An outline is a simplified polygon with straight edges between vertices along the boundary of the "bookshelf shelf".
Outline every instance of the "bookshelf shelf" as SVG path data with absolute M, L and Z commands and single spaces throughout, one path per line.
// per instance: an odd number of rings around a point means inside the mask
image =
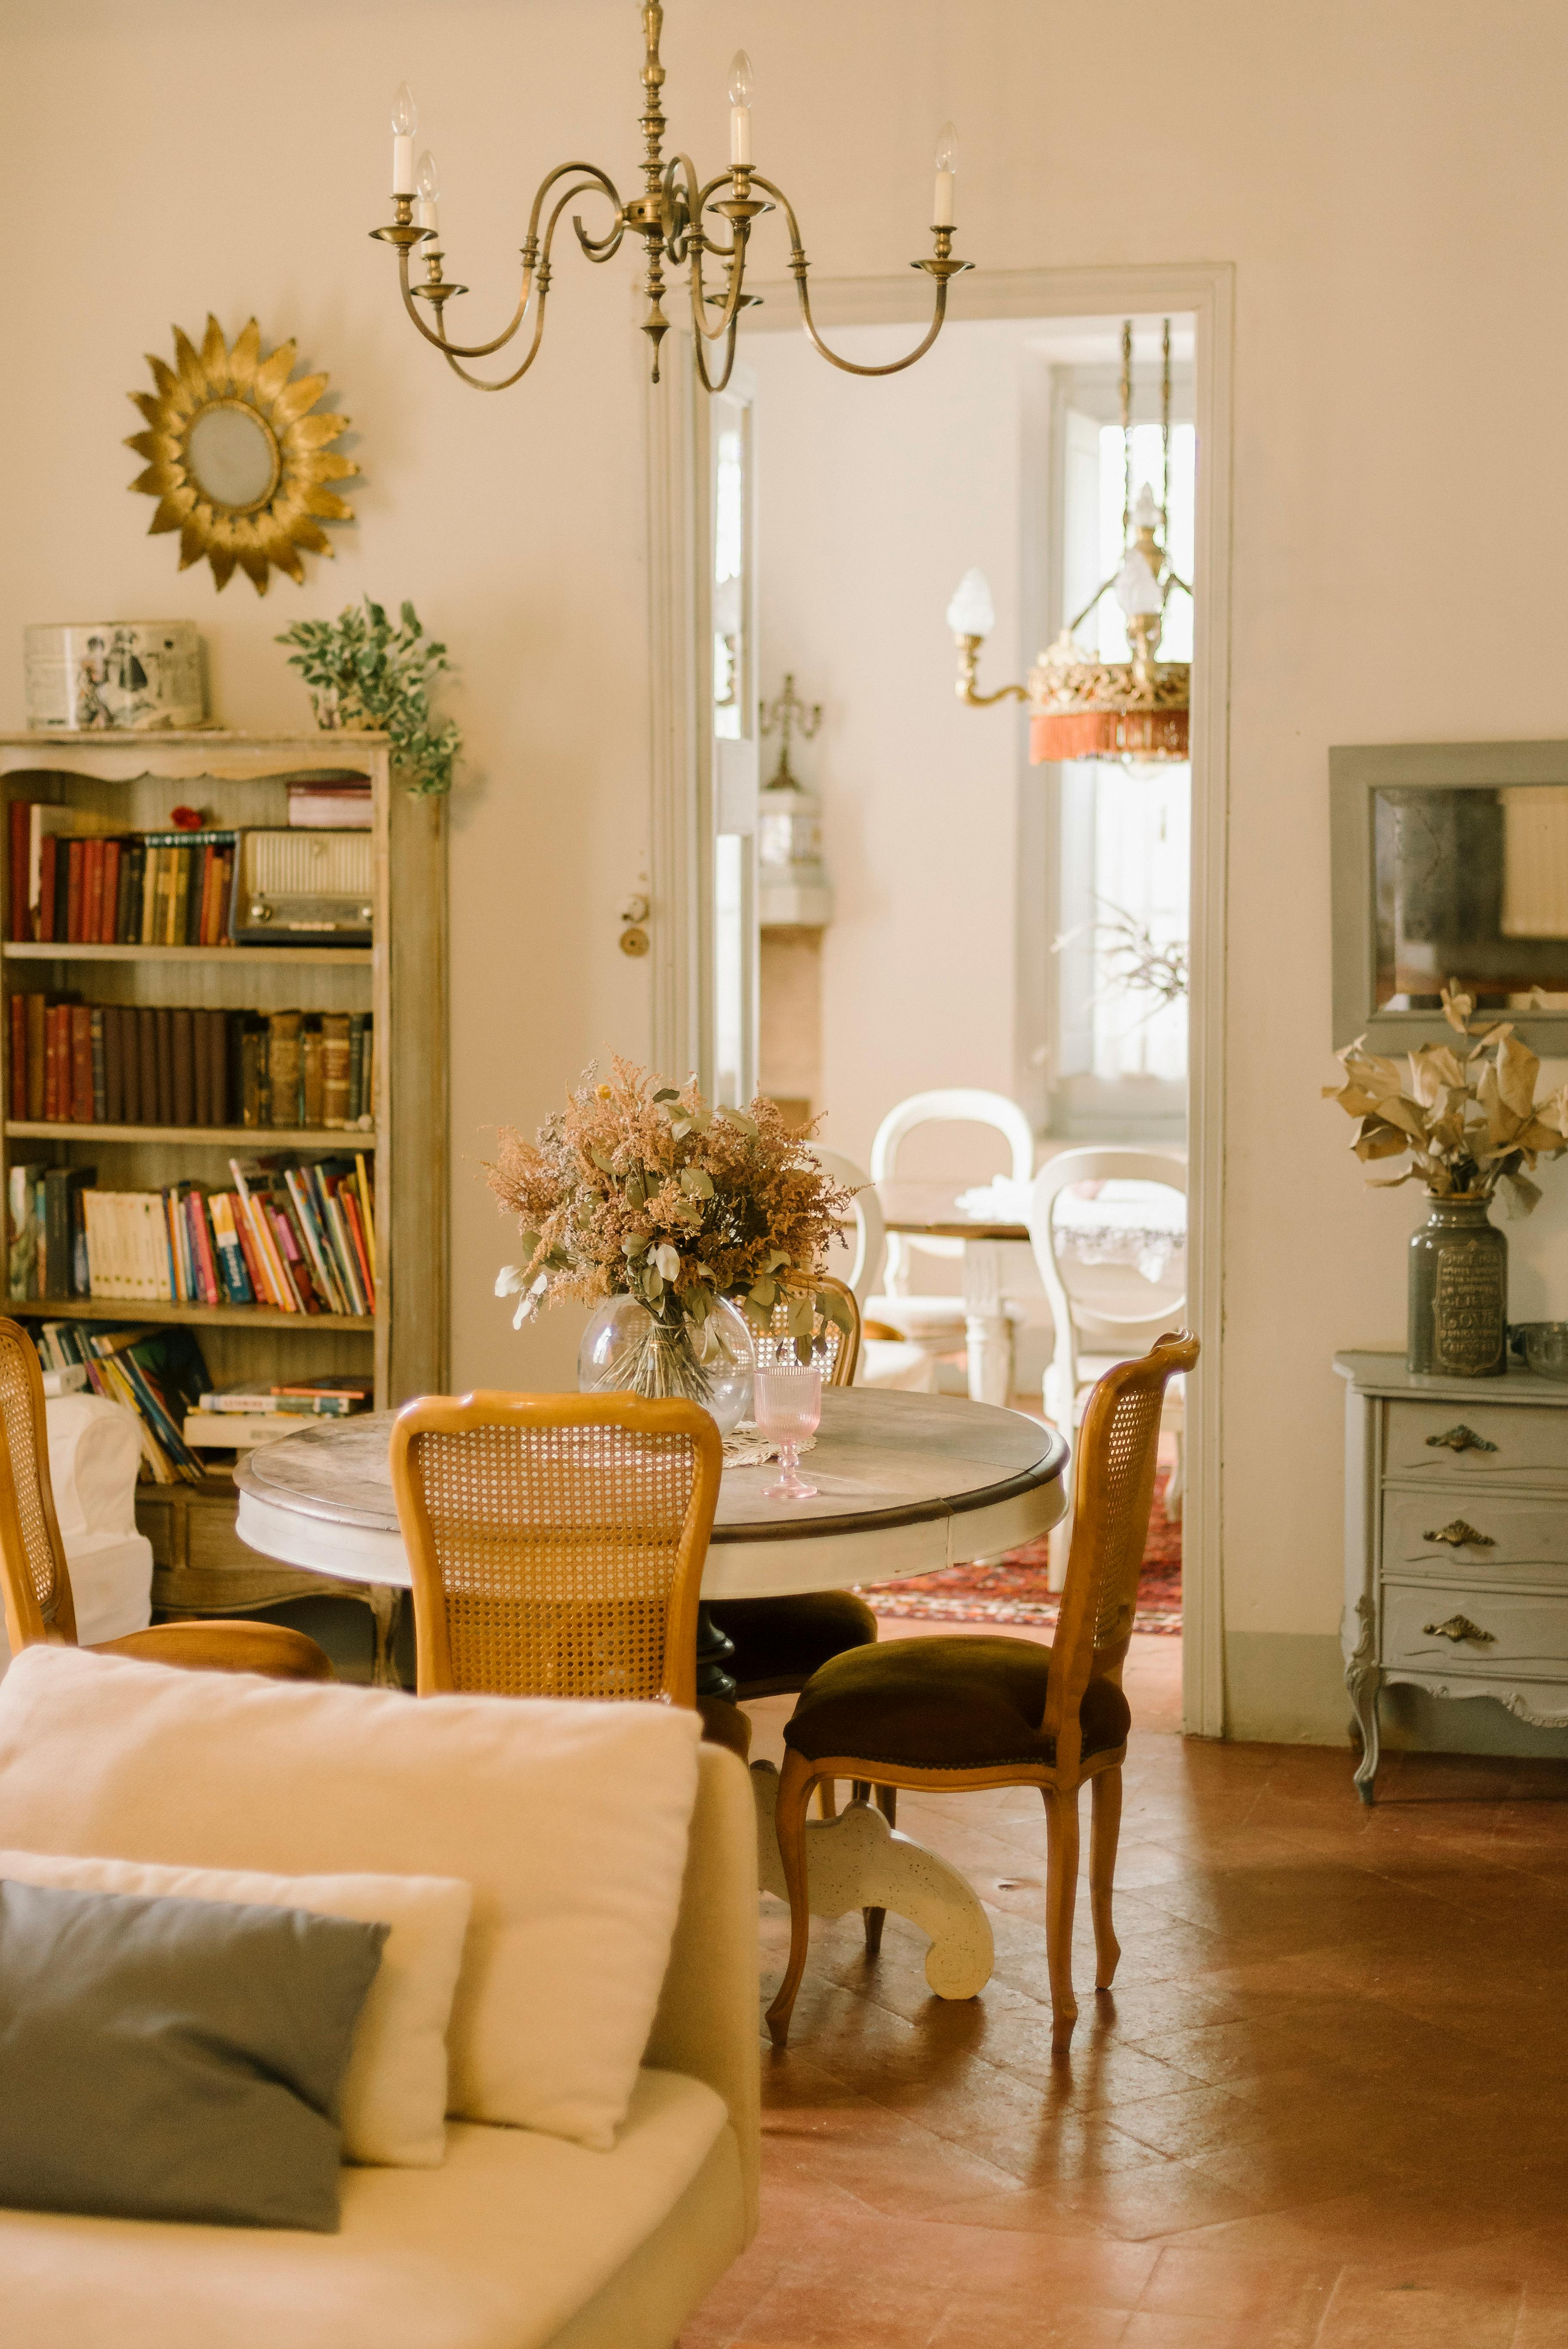
M 39 962 L 124 962 L 160 965 L 197 965 L 219 963 L 236 968 L 263 966 L 330 967 L 373 966 L 374 948 L 363 947 L 164 947 L 53 942 L 0 942 L 0 957 L 6 960 Z
M 377 1149 L 378 1135 L 354 1128 L 191 1127 L 5 1121 L 5 1138 L 101 1143 L 175 1144 L 222 1149 L 232 1154 L 259 1154 L 279 1150 L 313 1150 L 327 1154 L 373 1154 Z
M 242 1329 L 284 1330 L 315 1333 L 375 1332 L 377 1317 L 285 1313 L 273 1307 L 216 1306 L 115 1299 L 74 1297 L 46 1300 L 8 1301 L 7 1313 L 17 1319 L 188 1323 Z

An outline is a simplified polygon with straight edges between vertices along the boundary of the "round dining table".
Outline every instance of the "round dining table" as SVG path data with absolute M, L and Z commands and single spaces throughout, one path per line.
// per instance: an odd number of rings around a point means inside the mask
M 1044 1536 L 1066 1513 L 1067 1444 L 1053 1430 L 1019 1413 L 960 1398 L 855 1388 L 823 1392 L 821 1423 L 801 1472 L 817 1489 L 811 1499 L 779 1503 L 764 1498 L 777 1466 L 726 1464 L 701 1588 L 704 1601 L 878 1584 L 1001 1553 Z M 237 1472 L 239 1537 L 262 1555 L 331 1578 L 406 1589 L 411 1579 L 392 1492 L 387 1445 L 395 1413 L 322 1420 L 242 1454 Z M 947 1998 L 974 1996 L 990 1974 L 994 1953 L 988 1917 L 965 1878 L 943 1859 L 888 1827 L 880 1812 L 858 1802 L 807 1831 L 812 1911 L 831 1916 L 874 1906 L 908 1917 L 932 1936 L 925 1971 L 931 1989 Z M 778 1778 L 770 1764 L 751 1769 L 759 1817 L 759 1867 L 765 1889 L 786 1893 L 771 1819 Z M 699 1658 L 714 1648 L 713 1635 L 699 1627 Z

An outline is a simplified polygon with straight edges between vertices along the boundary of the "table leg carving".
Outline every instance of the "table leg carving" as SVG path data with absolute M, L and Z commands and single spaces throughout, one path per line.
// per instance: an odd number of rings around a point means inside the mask
M 725 1668 L 736 1653 L 734 1643 L 714 1620 L 707 1605 L 699 1603 L 696 1632 L 696 1694 L 734 1702 L 738 1683 Z
M 1365 1596 L 1356 1602 L 1359 1634 L 1356 1648 L 1346 1660 L 1344 1675 L 1362 1741 L 1362 1757 L 1354 1775 L 1354 1785 L 1362 1803 L 1370 1806 L 1375 1802 L 1375 1782 L 1379 1758 L 1379 1734 L 1377 1700 L 1382 1673 L 1377 1659 L 1377 1627 L 1374 1603 Z
M 926 1980 L 934 1994 L 948 2000 L 973 1998 L 983 1989 L 993 1970 L 995 1952 L 991 1924 L 980 1899 L 960 1871 L 889 1826 L 880 1812 L 855 1801 L 830 1822 L 809 1820 L 804 1829 L 810 1913 L 833 1917 L 855 1909 L 879 1908 L 906 1918 L 932 1937 L 924 1965 Z M 759 1875 L 763 1889 L 788 1898 L 773 1818 L 779 1781 L 771 1763 L 757 1763 L 750 1770 L 758 1813 Z
M 988 1241 L 968 1241 L 964 1247 L 964 1274 L 968 1389 L 972 1400 L 1006 1407 L 1012 1386 L 1013 1347 L 1011 1324 L 1006 1314 L 1002 1282 L 1002 1252 L 999 1244 Z
M 368 1585 L 363 1594 L 373 1617 L 375 1640 L 372 1682 L 376 1687 L 397 1687 L 400 1685 L 395 1657 L 396 1637 L 403 1593 L 399 1588 L 383 1585 Z

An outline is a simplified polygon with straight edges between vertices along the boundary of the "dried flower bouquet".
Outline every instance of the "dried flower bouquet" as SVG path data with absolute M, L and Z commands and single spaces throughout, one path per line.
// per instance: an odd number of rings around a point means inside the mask
M 1536 1100 L 1540 1060 L 1516 1036 L 1511 1023 L 1471 1022 L 1476 1002 L 1453 981 L 1441 991 L 1445 1018 L 1460 1037 L 1480 1037 L 1462 1060 L 1455 1045 L 1423 1046 L 1407 1055 L 1408 1081 L 1398 1061 L 1365 1052 L 1362 1039 L 1337 1054 L 1347 1081 L 1322 1090 L 1361 1123 L 1352 1150 L 1366 1162 L 1408 1155 L 1412 1163 L 1402 1174 L 1367 1179 L 1387 1188 L 1418 1176 L 1434 1197 L 1489 1201 L 1501 1183 L 1507 1185 L 1512 1211 L 1527 1215 L 1542 1195 L 1524 1170 L 1533 1170 L 1540 1156 L 1556 1157 L 1568 1148 L 1568 1086 Z
M 845 1326 L 849 1309 L 832 1290 L 818 1290 L 829 1247 L 851 1206 L 851 1195 L 826 1177 L 803 1138 L 789 1131 L 776 1104 L 759 1096 L 748 1112 L 708 1107 L 695 1085 L 660 1086 L 618 1057 L 605 1083 L 593 1069 L 531 1143 L 507 1128 L 488 1177 L 503 1210 L 516 1215 L 522 1238 L 522 1261 L 501 1268 L 495 1293 L 518 1297 L 514 1328 L 535 1317 L 542 1305 L 570 1298 L 589 1303 L 627 1293 L 648 1315 L 630 1378 L 637 1392 L 706 1397 L 709 1390 L 710 1322 L 719 1299 L 732 1299 L 759 1328 L 769 1328 L 782 1300 L 799 1359 L 809 1361 L 830 1320 Z

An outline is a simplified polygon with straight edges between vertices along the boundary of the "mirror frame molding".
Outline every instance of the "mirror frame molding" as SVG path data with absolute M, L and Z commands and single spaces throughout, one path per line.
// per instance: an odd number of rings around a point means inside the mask
M 351 422 L 346 415 L 315 411 L 329 382 L 325 372 L 292 378 L 298 347 L 292 338 L 263 357 L 259 326 L 253 316 L 230 347 L 214 316 L 209 315 L 200 352 L 178 326 L 173 329 L 176 367 L 148 353 L 156 392 L 129 394 L 149 426 L 125 444 L 150 461 L 130 489 L 160 500 L 148 533 L 181 533 L 180 569 L 208 559 L 219 591 L 239 567 L 264 595 L 273 566 L 304 584 L 303 552 L 335 554 L 321 520 L 353 520 L 353 510 L 327 484 L 359 473 L 357 462 L 329 449 Z M 203 491 L 190 464 L 190 435 L 201 418 L 219 407 L 243 409 L 254 416 L 274 450 L 275 477 L 266 495 L 246 507 L 230 506 Z
M 1420 1042 L 1449 1040 L 1440 1011 L 1381 1009 L 1377 1006 L 1373 801 L 1376 792 L 1393 788 L 1427 790 L 1495 789 L 1517 785 L 1568 785 L 1568 740 L 1519 740 L 1511 742 L 1420 744 L 1330 747 L 1329 753 L 1333 957 L 1333 1041 L 1336 1050 L 1363 1036 L 1373 1051 L 1398 1057 Z M 1524 1044 L 1542 1057 L 1568 1057 L 1568 1011 L 1511 1010 L 1480 1016 L 1509 1020 Z

